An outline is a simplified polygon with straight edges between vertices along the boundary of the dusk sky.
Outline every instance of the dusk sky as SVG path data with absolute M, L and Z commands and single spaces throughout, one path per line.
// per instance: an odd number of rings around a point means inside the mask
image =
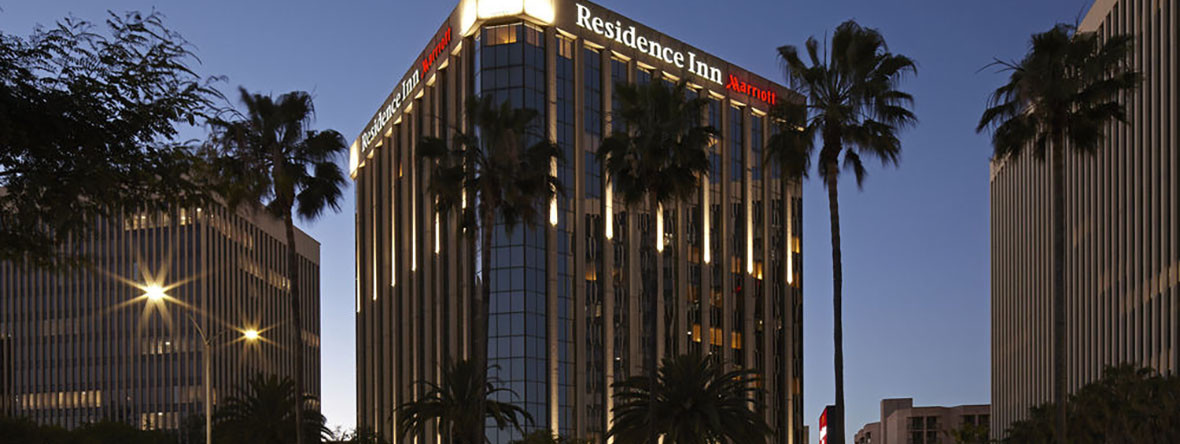
M 984 67 L 995 58 L 1015 59 L 1025 52 L 1029 35 L 1058 23 L 1079 21 L 1092 0 L 829 0 L 825 1 L 767 0 L 597 0 L 599 4 L 770 79 L 784 81 L 775 48 L 784 44 L 801 45 L 809 35 L 821 37 L 849 18 L 882 31 L 892 51 L 916 58 L 920 72 L 901 86 L 915 96 L 919 126 L 902 133 L 903 148 L 900 169 L 872 165 L 863 191 L 847 180 L 840 189 L 843 232 L 847 433 L 849 439 L 863 424 L 878 420 L 881 398 L 913 397 L 916 405 L 988 404 L 990 391 L 988 191 L 989 139 L 973 131 L 990 91 L 1000 84 L 1004 76 Z M 237 86 L 277 94 L 295 90 L 311 91 L 317 107 L 317 127 L 337 129 L 351 142 L 410 66 L 457 1 L 353 0 L 320 1 L 0 0 L 0 32 L 27 35 L 36 24 L 49 25 L 67 15 L 97 21 L 105 19 L 105 11 L 158 10 L 166 15 L 166 24 L 189 40 L 200 59 L 199 74 L 228 77 L 218 88 L 235 98 Z M 355 424 L 355 394 L 353 189 L 349 188 L 341 212 L 299 226 L 321 242 L 323 411 L 330 426 Z M 804 185 L 804 245 L 805 419 L 816 442 L 819 411 L 833 400 L 830 232 L 826 194 L 816 181 Z

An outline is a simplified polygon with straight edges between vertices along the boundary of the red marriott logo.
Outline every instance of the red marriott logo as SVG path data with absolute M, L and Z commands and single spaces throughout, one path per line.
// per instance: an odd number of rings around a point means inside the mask
M 745 94 L 771 105 L 775 105 L 777 101 L 777 92 L 764 90 L 740 80 L 732 74 L 729 74 L 726 89 Z
M 422 68 L 421 72 L 423 77 L 425 76 L 434 63 L 445 51 L 451 40 L 451 28 L 448 27 L 443 36 L 430 53 L 423 58 L 422 63 Z

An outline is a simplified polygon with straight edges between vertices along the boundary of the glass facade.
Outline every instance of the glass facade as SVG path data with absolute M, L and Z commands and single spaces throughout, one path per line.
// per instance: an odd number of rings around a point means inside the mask
M 358 205 L 358 381 L 358 423 L 390 436 L 394 430 L 390 414 L 397 405 L 418 396 L 414 382 L 435 377 L 439 363 L 469 354 L 469 303 L 484 265 L 490 274 L 489 360 L 507 392 L 499 399 L 523 406 L 536 421 L 528 430 L 548 429 L 562 435 L 602 442 L 613 420 L 612 383 L 646 372 L 648 359 L 698 350 L 724 362 L 758 370 L 765 377 L 762 413 L 787 443 L 802 438 L 800 342 L 802 319 L 795 316 L 801 287 L 787 250 L 799 225 L 785 222 L 798 216 L 798 183 L 784 183 L 776 172 L 763 179 L 762 142 L 775 127 L 765 119 L 768 105 L 727 89 L 716 80 L 684 71 L 564 22 L 542 23 L 528 18 L 504 17 L 479 22 L 450 44 L 440 43 L 442 54 L 429 69 L 407 75 L 411 81 L 386 102 L 396 110 L 388 117 L 378 114 L 374 140 L 357 139 L 355 177 L 358 183 Z M 491 262 L 480 265 L 476 237 L 462 229 L 455 214 L 433 214 L 429 172 L 416 157 L 419 136 L 449 136 L 447 128 L 477 131 L 461 113 L 462 102 L 477 94 L 540 114 L 528 143 L 545 137 L 556 143 L 563 158 L 553 170 L 564 189 L 534 226 L 494 227 Z M 602 139 L 612 132 L 629 130 L 616 118 L 622 107 L 616 86 L 630 82 L 674 84 L 677 79 L 689 80 L 688 96 L 705 98 L 705 105 L 688 117 L 717 130 L 706 151 L 710 169 L 691 199 L 657 208 L 644 204 L 629 208 L 615 191 L 598 155 Z M 396 442 L 435 443 L 441 431 L 428 428 L 420 437 L 398 437 Z M 506 443 L 520 436 L 488 427 L 491 442 Z M 439 33 L 460 31 L 458 14 Z M 777 86 L 743 73 L 745 77 L 789 95 Z M 662 45 L 678 50 L 673 41 L 667 38 Z
M 490 269 L 491 305 L 489 316 L 489 376 L 496 377 L 509 391 L 499 392 L 499 401 L 522 404 L 535 423 L 526 430 L 548 427 L 547 390 L 548 382 L 546 336 L 546 256 L 545 221 L 539 220 L 533 226 L 522 224 L 510 230 L 500 221 L 494 228 Z M 531 24 L 517 23 L 484 28 L 475 43 L 479 68 L 476 72 L 476 90 L 498 103 L 508 102 L 512 107 L 536 110 L 539 114 L 524 142 L 526 146 L 536 143 L 546 117 L 545 42 L 543 30 Z M 507 442 L 521 438 L 515 430 L 498 430 L 491 422 L 487 433 L 494 442 Z M 538 216 L 547 219 L 547 211 Z

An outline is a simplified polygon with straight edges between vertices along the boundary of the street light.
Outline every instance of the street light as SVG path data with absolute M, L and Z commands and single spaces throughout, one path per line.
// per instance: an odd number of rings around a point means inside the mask
M 211 353 L 215 340 L 230 330 L 223 330 L 211 336 L 204 330 L 191 313 L 186 313 L 188 318 L 199 335 L 203 346 L 202 355 L 204 393 L 205 426 L 206 444 L 212 444 L 212 391 L 211 376 L 212 364 Z M 140 287 L 145 291 L 144 296 L 152 303 L 162 303 L 167 299 L 166 288 L 156 283 L 149 283 Z M 248 329 L 242 331 L 243 338 L 249 342 L 255 342 L 261 339 L 260 334 L 256 329 Z M 208 313 L 205 318 L 208 319 Z
M 203 379 L 205 396 L 204 397 L 206 444 L 212 444 L 212 395 L 211 372 L 211 352 L 214 340 L 229 330 L 223 330 L 212 336 L 208 336 L 206 331 L 202 329 L 199 323 L 189 313 L 188 317 L 201 338 L 203 346 L 203 352 L 202 356 L 204 381 Z M 260 340 L 260 334 L 255 328 L 242 331 L 243 338 L 251 343 Z
M 166 296 L 164 288 L 158 284 L 150 284 L 144 287 L 145 295 L 150 301 L 155 302 L 159 302 L 163 300 Z

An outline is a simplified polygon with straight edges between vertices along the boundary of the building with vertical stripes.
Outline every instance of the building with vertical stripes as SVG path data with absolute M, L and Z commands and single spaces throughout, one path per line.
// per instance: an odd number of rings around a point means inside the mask
M 192 415 L 204 415 L 202 343 L 196 324 L 211 337 L 212 398 L 216 406 L 257 373 L 294 376 L 293 337 L 286 265 L 286 238 L 282 222 L 261 212 L 243 210 L 236 213 L 214 206 L 159 214 L 137 214 L 98 220 L 94 232 L 62 248 L 83 253 L 91 263 L 90 267 L 54 272 L 0 261 L 0 415 L 27 417 L 39 423 L 71 427 L 102 420 L 123 421 L 147 430 L 179 430 Z M 297 229 L 295 245 L 300 256 L 306 385 L 305 392 L 319 398 L 319 243 Z M 257 331 L 260 340 L 247 340 L 245 334 Z
M 1103 35 L 1130 34 L 1136 38 L 1130 64 L 1144 76 L 1140 89 L 1123 97 L 1130 124 L 1113 123 L 1105 130 L 1106 138 L 1094 156 L 1065 153 L 1065 268 L 1067 375 L 1070 392 L 1100 377 L 1105 366 L 1128 362 L 1172 373 L 1180 370 L 1180 190 L 1180 146 L 1177 139 L 1180 128 L 1180 96 L 1178 78 L 1180 4 L 1174 1 L 1142 0 L 1096 0 L 1082 22 L 1079 30 Z M 1052 400 L 1052 252 L 1050 159 L 1040 162 L 1028 155 L 1009 162 L 992 162 L 990 180 L 991 219 L 992 393 L 992 434 L 999 437 L 1014 421 L 1024 418 L 1030 407 Z
M 494 375 L 517 396 L 500 398 L 523 406 L 537 422 L 529 428 L 601 442 L 612 421 L 611 383 L 644 373 L 645 355 L 669 356 L 699 350 L 732 366 L 757 370 L 765 394 L 760 411 L 775 431 L 774 442 L 802 443 L 802 375 L 801 204 L 799 183 L 784 179 L 777 168 L 763 166 L 763 146 L 774 127 L 766 116 L 772 104 L 801 97 L 763 78 L 585 0 L 463 0 L 432 37 L 424 36 L 424 49 L 352 145 L 349 170 L 357 185 L 356 233 L 358 426 L 371 428 L 399 442 L 439 442 L 439 430 L 429 429 L 418 437 L 397 437 L 393 409 L 423 393 L 416 381 L 437 381 L 443 363 L 469 355 L 469 305 L 482 267 L 489 267 L 491 292 L 489 359 Z M 552 200 L 535 227 L 495 228 L 491 263 L 479 265 L 475 238 L 460 231 L 456 215 L 436 212 L 429 170 L 417 153 L 417 141 L 426 136 L 451 138 L 455 130 L 473 131 L 462 111 L 465 102 L 476 95 L 539 111 L 538 129 L 561 149 L 564 161 L 554 168 L 566 194 Z M 618 129 L 611 116 L 619 109 L 614 86 L 620 83 L 671 82 L 686 80 L 693 95 L 709 99 L 700 119 L 719 130 L 709 149 L 711 165 L 691 203 L 653 211 L 629 211 L 616 196 L 596 154 L 603 137 Z M 656 298 L 658 323 L 644 323 L 648 298 Z M 516 432 L 488 429 L 492 442 L 507 443 Z M 649 350 L 650 335 L 657 335 L 657 350 Z

